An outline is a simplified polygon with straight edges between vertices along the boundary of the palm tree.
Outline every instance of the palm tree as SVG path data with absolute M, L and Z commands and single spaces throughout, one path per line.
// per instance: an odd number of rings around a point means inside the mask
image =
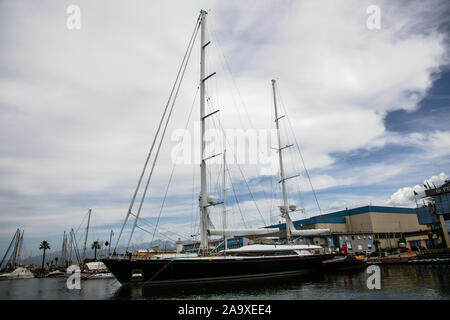
M 43 252 L 42 267 L 42 271 L 44 268 L 45 254 L 46 250 L 52 249 L 50 248 L 50 244 L 46 241 L 45 240 L 41 242 L 39 250 L 44 250 Z
M 101 247 L 99 242 L 98 241 L 94 241 L 92 244 L 91 249 L 94 249 L 95 251 L 95 260 L 97 260 L 97 249 L 100 249 Z

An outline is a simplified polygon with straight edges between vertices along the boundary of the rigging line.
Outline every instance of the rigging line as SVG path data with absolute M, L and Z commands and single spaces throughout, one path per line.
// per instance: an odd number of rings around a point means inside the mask
M 300 147 L 294 132 L 293 129 L 292 125 L 288 116 L 287 115 L 286 109 L 284 106 L 283 100 L 279 89 L 277 84 L 275 84 L 277 87 L 277 91 L 279 95 L 281 102 L 281 104 L 283 108 L 290 127 L 293 134 L 294 140 L 297 146 L 297 149 L 301 158 L 302 162 L 304 168 L 310 184 L 312 191 L 318 207 L 320 214 L 322 214 L 322 211 L 318 201 L 318 199 L 310 177 L 309 172 L 306 167 L 304 159 L 301 152 Z
M 3 263 L 6 257 L 7 257 L 10 250 L 12 246 L 12 245 L 16 239 L 17 235 L 18 237 L 18 232 L 17 229 L 8 248 L 0 264 L 0 268 Z M 9 258 L 8 261 L 10 260 Z
M 175 260 L 173 259 L 171 260 L 166 264 L 157 272 L 148 280 L 150 282 L 151 281 L 160 273 L 169 265 Z
M 235 154 L 233 152 L 234 159 L 246 184 L 248 190 L 254 203 L 257 210 L 262 220 L 264 225 L 267 226 L 267 225 L 257 204 L 252 192 L 251 191 L 249 185 L 243 172 L 238 162 Z M 217 121 L 223 134 L 223 136 L 225 140 L 225 144 L 227 144 L 231 146 L 226 137 L 225 131 L 223 127 L 219 118 L 217 116 Z M 217 126 L 216 124 L 215 117 L 212 117 L 213 123 L 217 131 Z
M 179 237 L 186 239 L 190 239 L 188 237 L 184 236 L 172 231 L 166 229 L 161 227 L 158 228 L 162 229 L 162 230 L 167 233 L 171 233 L 176 236 Z M 142 218 L 141 216 L 140 221 L 141 222 L 145 223 L 148 227 L 152 228 L 152 230 L 156 229 L 154 225 L 149 221 L 145 218 Z M 133 213 L 130 215 L 136 216 Z M 162 233 L 158 231 L 159 234 L 163 234 Z M 172 238 L 171 240 L 173 240 Z
M 137 215 L 134 222 L 129 239 L 127 246 L 128 248 L 138 219 L 143 205 L 148 188 L 159 154 L 165 135 L 174 107 L 185 73 L 192 51 L 195 40 L 198 33 L 198 27 L 195 32 L 194 38 L 191 44 L 191 48 L 190 49 L 180 78 L 170 110 L 166 120 L 165 126 L 162 133 L 161 137 L 155 157 L 153 161 L 152 167 L 148 177 L 146 185 L 142 196 Z
M 271 175 L 270 180 L 271 187 L 270 200 L 270 224 L 274 223 L 273 222 L 272 218 L 273 214 L 273 208 L 274 200 L 273 202 L 274 197 L 273 182 L 273 178 Z
M 258 206 L 256 201 L 250 188 L 246 178 L 243 172 L 241 167 L 238 162 L 235 154 L 232 152 L 235 162 L 239 170 L 244 181 L 252 199 L 259 214 L 262 220 L 264 225 L 267 226 L 267 225 Z M 221 123 L 220 119 L 217 119 L 220 127 L 225 138 L 226 144 L 228 144 L 231 148 L 231 145 L 228 140 L 225 134 L 225 131 Z
M 172 168 L 172 169 L 166 189 L 162 204 L 160 210 L 157 220 L 155 229 L 154 230 L 154 234 L 153 234 L 151 242 L 153 242 L 155 233 L 158 226 L 159 222 L 166 199 L 168 192 L 173 176 L 177 163 L 179 157 L 181 152 L 178 152 L 175 162 Z M 199 87 L 198 85 L 194 99 L 188 117 L 184 132 L 185 132 L 181 141 L 181 144 L 183 144 L 186 132 L 189 125 L 192 113 L 197 97 L 199 91 Z
M 136 229 L 137 228 L 147 233 L 152 234 L 151 232 L 138 225 L 136 225 Z M 163 234 L 164 233 L 160 233 L 159 232 L 160 236 L 164 237 L 168 240 L 170 241 L 174 241 L 174 239 L 173 239 L 168 236 Z
M 218 173 L 215 188 L 216 186 L 216 192 L 217 194 L 221 194 L 221 192 L 224 187 L 223 188 L 222 183 L 220 183 L 221 178 L 223 178 L 223 174 L 222 172 L 223 168 L 223 164 L 221 162 Z M 222 188 L 220 187 L 222 186 Z
M 194 202 L 195 202 L 194 198 L 195 190 L 195 166 L 192 166 L 192 187 L 191 204 L 190 231 L 191 236 L 194 232 L 195 227 L 193 227 L 193 223 L 194 217 L 195 207 Z
M 162 230 L 167 233 L 171 233 L 177 237 L 180 237 L 188 240 L 189 238 L 185 236 L 169 230 L 165 229 L 161 227 L 158 228 L 162 229 Z M 148 227 L 152 228 L 152 230 L 156 230 L 155 226 L 149 221 L 145 218 L 140 217 L 140 222 L 144 222 Z M 162 235 L 164 234 L 158 231 L 158 234 Z M 135 216 L 133 213 L 131 214 L 134 216 Z M 172 238 L 171 240 L 173 240 Z
M 214 45 L 218 44 L 217 45 L 218 48 L 222 57 L 227 70 L 229 73 L 231 79 L 241 101 L 243 108 L 245 111 L 248 119 L 252 128 L 254 129 L 254 127 L 250 117 L 247 110 L 246 105 L 238 88 L 235 79 L 228 62 L 224 53 L 221 47 L 216 34 L 214 30 L 214 23 L 210 22 L 211 28 L 211 34 L 214 39 Z
M 210 22 L 211 26 L 211 33 L 212 37 L 214 40 L 214 46 L 218 45 L 217 46 L 223 58 L 224 64 L 227 70 L 232 81 L 235 89 L 238 94 L 241 104 L 245 112 L 251 128 L 256 131 L 255 127 L 248 113 L 247 107 L 235 80 L 235 78 L 231 70 L 231 68 L 221 47 L 216 34 L 214 30 L 214 23 Z M 240 124 L 241 122 L 241 127 L 245 128 L 247 127 L 243 125 L 241 118 L 239 116 Z M 264 189 L 262 189 L 265 198 L 267 198 L 267 195 Z M 236 109 L 238 113 L 239 115 L 239 108 Z M 235 102 L 233 96 L 233 102 Z M 263 221 L 265 225 L 266 225 L 264 221 L 264 218 Z
M 297 166 L 298 164 L 297 162 L 293 160 L 291 163 L 293 167 L 294 172 L 298 172 L 299 174 L 299 182 L 294 184 L 298 187 L 298 192 L 295 193 L 299 196 L 298 197 L 299 204 L 297 207 L 304 210 L 302 211 L 305 211 L 306 210 L 303 203 L 302 191 L 303 193 L 301 180 L 303 177 L 303 175 L 300 175 L 301 169 Z M 294 156 L 295 151 L 293 150 L 289 150 L 289 152 L 291 155 L 292 159 L 294 159 L 295 155 Z
M 241 209 L 239 201 L 238 201 L 234 186 L 230 173 L 230 170 L 227 170 L 232 188 L 233 189 L 233 193 L 235 197 L 236 203 L 238 206 L 239 211 L 241 216 L 242 221 L 246 229 L 247 227 L 242 210 Z M 219 120 L 218 118 L 218 122 L 221 129 L 224 137 L 225 139 L 225 143 L 230 145 L 226 138 L 225 132 L 221 124 L 220 118 Z M 215 128 L 217 128 L 217 126 L 215 122 L 215 117 L 212 117 Z M 236 156 L 233 154 L 236 162 L 239 168 L 239 164 L 237 162 Z M 242 170 L 241 173 L 242 175 Z
M 241 216 L 242 221 L 246 229 L 247 227 L 247 226 L 245 222 L 239 202 L 235 191 L 234 184 L 233 184 L 230 172 L 230 170 L 228 170 L 228 174 L 230 181 L 230 183 L 232 187 L 233 192 L 236 202 L 237 205 Z
M 86 212 L 80 224 L 76 230 L 75 233 L 76 234 L 84 222 L 85 219 L 89 212 Z
M 235 154 L 233 152 L 233 155 L 235 162 L 238 167 L 242 177 L 243 178 L 251 197 L 260 216 L 262 220 L 264 225 L 267 226 L 267 225 L 255 199 L 245 176 L 243 172 L 241 167 L 238 162 Z M 223 135 L 225 141 L 224 144 L 228 144 L 231 148 L 231 146 L 226 136 L 225 131 L 219 118 L 217 116 L 217 121 L 222 131 Z M 214 127 L 218 128 L 215 121 L 215 117 L 213 117 L 213 121 Z M 267 196 L 263 188 L 263 192 L 266 199 L 268 197 Z
M 173 85 L 168 99 L 162 116 L 159 123 L 155 136 L 150 149 L 147 156 L 146 160 L 137 185 L 131 201 L 129 207 L 126 217 L 122 225 L 121 230 L 117 239 L 116 244 L 114 251 L 115 252 L 119 243 L 122 233 L 130 214 L 135 202 L 136 197 L 141 185 L 142 181 L 144 175 L 150 158 L 153 151 L 154 146 L 159 135 L 160 129 L 166 114 L 171 100 L 182 70 L 185 63 L 188 52 L 191 50 L 200 25 L 200 16 L 199 16 L 195 25 L 194 30 L 183 58 L 174 83 Z
M 220 194 L 220 189 L 221 191 L 220 184 L 220 178 L 222 174 L 222 163 L 220 163 L 219 172 L 216 177 L 217 179 L 215 184 L 214 185 L 216 194 Z M 207 103 L 207 105 L 209 109 L 209 112 L 213 112 L 214 109 L 212 104 L 208 98 Z M 216 124 L 215 117 L 212 117 L 212 120 L 214 128 L 217 131 L 219 131 Z M 210 182 L 212 185 L 211 173 L 212 171 L 211 168 L 209 173 L 210 175 Z M 223 152 L 224 148 L 225 150 L 224 146 L 222 146 L 221 151 Z M 212 190 L 211 186 L 208 190 Z M 217 151 L 214 150 L 214 155 Z M 218 114 L 217 117 L 219 117 Z

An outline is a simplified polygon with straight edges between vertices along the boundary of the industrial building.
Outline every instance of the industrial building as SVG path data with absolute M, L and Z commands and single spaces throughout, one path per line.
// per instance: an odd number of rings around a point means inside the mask
M 448 232 L 450 221 L 450 181 L 446 181 L 442 186 L 433 188 L 428 186 L 425 191 L 425 196 L 421 199 L 423 204 L 424 205 L 418 205 L 416 210 L 419 222 L 421 225 L 425 225 L 430 230 L 429 235 L 432 246 L 436 247 L 438 246 L 450 248 L 450 241 Z
M 318 237 L 302 238 L 298 240 L 301 243 L 308 243 L 326 246 L 332 250 L 339 250 L 345 244 L 349 253 L 364 252 L 372 252 L 377 249 L 392 249 L 402 247 L 407 247 L 411 248 L 411 241 L 423 240 L 426 241 L 429 229 L 428 225 L 420 225 L 415 208 L 409 208 L 389 207 L 381 206 L 365 206 L 363 207 L 353 208 L 295 221 L 293 222 L 296 229 L 330 229 L 330 235 Z M 285 229 L 285 224 L 273 226 L 281 229 Z M 421 247 L 427 247 L 425 241 Z M 407 237 L 412 236 L 411 240 Z
M 437 205 L 430 204 L 420 208 L 413 208 L 378 206 L 366 206 L 334 212 L 299 220 L 292 221 L 296 229 L 330 229 L 330 234 L 321 236 L 303 237 L 296 238 L 295 241 L 300 244 L 311 244 L 320 245 L 332 251 L 340 250 L 345 246 L 349 254 L 374 252 L 378 249 L 385 250 L 401 248 L 406 248 L 414 250 L 428 249 L 442 246 L 443 238 L 439 232 L 440 228 L 439 215 L 435 214 Z M 245 237 L 228 238 L 228 248 L 234 248 L 260 241 L 256 239 L 249 239 Z M 280 229 L 280 239 L 285 238 L 285 223 L 269 226 Z M 217 239 L 211 241 L 211 246 L 223 250 L 223 243 Z M 198 250 L 199 243 L 194 242 L 184 246 L 190 251 Z M 445 217 L 450 219 L 450 214 L 446 213 Z M 450 208 L 449 204 L 440 207 Z

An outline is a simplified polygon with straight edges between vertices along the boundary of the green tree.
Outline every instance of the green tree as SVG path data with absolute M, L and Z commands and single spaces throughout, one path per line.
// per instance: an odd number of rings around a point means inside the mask
M 51 248 L 50 249 L 50 244 L 46 241 L 45 240 L 41 242 L 39 250 L 44 250 L 43 253 L 42 265 L 42 269 L 44 269 L 44 265 L 45 257 L 46 250 L 50 250 Z
M 95 260 L 97 260 L 97 250 L 101 248 L 100 243 L 98 241 L 94 241 L 92 244 L 91 249 L 94 249 L 95 251 Z

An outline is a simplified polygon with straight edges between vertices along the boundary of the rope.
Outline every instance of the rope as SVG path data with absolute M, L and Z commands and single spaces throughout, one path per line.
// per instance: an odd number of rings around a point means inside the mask
M 199 16 L 195 25 L 193 33 L 190 40 L 186 51 L 176 77 L 175 81 L 173 85 L 167 102 L 162 116 L 160 120 L 156 134 L 151 147 L 148 154 L 136 188 L 131 201 L 129 207 L 126 217 L 122 225 L 121 230 L 117 239 L 116 245 L 113 252 L 115 252 L 119 243 L 123 230 L 128 219 L 131 213 L 132 208 L 133 208 L 136 197 L 141 185 L 142 179 L 144 175 L 155 144 L 161 128 L 164 119 L 166 114 L 180 75 L 182 69 L 186 59 L 186 57 L 190 47 L 192 46 L 194 35 L 196 35 L 200 24 L 199 25 L 200 20 L 200 16 Z
M 244 217 L 243 216 L 241 208 L 238 200 L 237 197 L 235 190 L 234 185 L 232 181 L 231 176 L 229 171 L 228 169 L 228 174 L 230 179 L 230 183 L 232 187 L 233 192 L 236 202 L 237 205 L 241 216 L 242 221 L 245 227 L 246 228 L 247 228 Z
M 174 163 L 166 189 L 162 204 L 159 213 L 154 231 L 152 238 L 151 243 L 153 242 L 155 233 L 159 223 L 162 212 L 167 196 L 168 192 L 173 176 L 177 163 L 178 158 L 180 154 L 181 153 L 178 153 Z M 199 87 L 197 87 L 197 89 L 189 114 L 185 128 L 184 132 L 186 133 L 187 129 L 189 125 L 193 109 L 194 109 L 195 102 L 197 98 Z M 184 141 L 185 136 L 184 134 L 181 143 L 185 142 Z
M 143 205 L 150 181 L 151 181 L 152 176 L 156 163 L 165 135 L 168 125 L 170 118 L 172 114 L 178 93 L 181 86 L 182 80 L 183 80 L 190 56 L 192 52 L 194 42 L 197 35 L 200 24 L 198 23 L 196 28 L 194 32 L 193 38 L 190 39 L 193 40 L 190 44 L 191 45 L 190 50 L 188 47 L 188 55 L 180 78 L 170 110 L 164 127 L 155 157 L 153 161 L 152 167 L 143 193 L 139 207 L 132 230 L 130 236 L 127 247 L 128 248 L 138 219 Z
M 319 209 L 319 211 L 322 215 L 322 211 L 317 198 L 316 193 L 312 184 L 312 182 L 310 177 L 309 172 L 306 167 L 305 162 L 300 149 L 299 144 L 297 140 L 290 121 L 289 116 L 288 118 L 286 110 L 284 107 L 283 99 L 282 99 L 280 91 L 277 84 L 276 84 L 279 95 L 280 96 L 281 104 L 282 105 L 291 130 L 293 134 L 294 140 L 296 144 L 297 148 L 298 151 L 308 179 L 314 196 L 316 202 Z
M 256 201 L 250 188 L 246 178 L 243 172 L 241 167 L 238 162 L 235 154 L 233 152 L 233 157 L 236 164 L 238 168 L 245 183 L 251 197 L 260 216 L 262 220 L 264 225 L 267 226 L 267 225 L 258 206 Z M 218 119 L 218 122 L 221 130 L 224 135 L 226 142 L 226 143 L 230 148 L 231 150 L 231 146 L 228 140 L 225 136 L 225 131 L 221 123 L 220 119 Z M 230 179 L 231 181 L 231 176 Z
M 170 264 L 175 260 L 170 260 L 170 262 L 168 263 L 155 274 L 148 280 L 151 281 L 162 271 Z
M 2 265 L 3 265 L 4 261 L 8 254 L 12 246 L 12 245 L 16 239 L 16 238 L 18 235 L 18 231 L 15 232 L 17 233 L 15 233 L 9 246 L 0 264 L 0 269 Z M 7 262 L 10 260 L 9 258 Z
M 217 47 L 220 53 L 222 58 L 223 58 L 222 67 L 225 66 L 224 70 L 228 71 L 230 77 L 232 81 L 234 88 L 236 91 L 241 104 L 246 114 L 247 120 L 249 124 L 250 122 L 250 126 L 256 133 L 256 129 L 253 124 L 252 119 L 248 113 L 248 109 L 238 87 L 234 76 L 230 66 L 226 57 L 221 47 L 216 34 L 214 30 L 214 23 L 210 21 L 211 27 L 211 33 L 214 40 L 214 47 L 217 43 Z M 243 129 L 247 128 L 247 126 L 243 124 L 241 117 L 239 116 L 238 118 Z M 232 96 L 235 107 L 238 115 L 240 108 L 236 108 L 236 102 Z M 267 198 L 267 195 L 264 189 L 262 189 L 263 195 L 264 193 L 264 198 Z M 256 175 L 259 175 L 255 164 Z M 267 226 L 263 217 L 263 223 Z M 258 209 L 259 212 L 259 208 Z
M 163 229 L 163 231 L 167 233 L 171 233 L 175 235 L 176 237 L 183 238 L 187 240 L 189 240 L 189 238 L 185 236 L 178 234 L 175 232 L 160 227 L 158 228 Z M 153 229 L 155 229 L 155 227 L 152 223 L 141 217 L 140 220 L 140 222 L 144 222 L 147 226 Z M 161 236 L 165 237 L 169 240 L 171 241 L 175 241 L 175 240 L 164 234 L 160 232 L 158 232 Z M 139 226 L 137 224 L 136 227 L 146 232 L 150 234 L 152 234 L 150 231 L 146 230 L 141 227 L 139 228 Z M 131 215 L 135 216 L 134 214 Z
M 136 225 L 136 229 L 137 228 L 147 233 L 151 234 L 151 232 L 145 229 L 138 225 Z M 170 241 L 174 241 L 173 239 L 161 233 L 160 234 L 159 232 L 160 236 L 164 237 Z M 152 227 L 151 225 L 150 227 Z

